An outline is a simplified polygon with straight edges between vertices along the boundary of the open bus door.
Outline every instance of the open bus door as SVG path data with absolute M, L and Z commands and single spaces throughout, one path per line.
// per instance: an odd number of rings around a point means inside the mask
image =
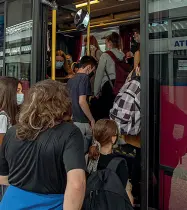
M 142 154 L 143 160 L 143 167 L 146 166 L 142 172 L 144 183 L 143 189 L 144 189 L 142 208 L 150 207 L 161 210 L 170 210 L 187 209 L 187 135 L 187 100 L 186 96 L 187 92 L 187 16 L 186 12 L 187 6 L 187 1 L 178 1 L 155 0 L 151 1 L 144 1 L 144 5 L 146 9 L 146 18 L 142 15 L 142 32 L 141 53 L 146 53 L 141 57 L 142 71 L 142 122 L 143 126 L 142 133 L 143 150 L 146 153 Z M 152 175 L 153 173 L 156 179 L 153 184 Z
M 3 16 L 1 16 L 2 25 L 0 22 L 1 30 L 1 34 L 3 34 L 3 40 L 1 37 L 2 46 L 0 52 L 1 61 L 0 68 L 0 75 L 11 76 L 15 77 L 21 80 L 24 90 L 28 89 L 31 85 L 43 79 L 47 76 L 45 75 L 47 51 L 47 44 L 48 16 L 48 9 L 49 5 L 54 3 L 54 1 L 36 0 L 8 0 L 6 1 L 0 1 L 0 6 L 2 6 Z M 68 5 L 73 3 L 73 0 L 57 0 L 58 7 L 65 7 L 68 3 Z M 47 6 L 46 2 L 50 3 Z M 3 21 L 2 17 L 5 19 Z

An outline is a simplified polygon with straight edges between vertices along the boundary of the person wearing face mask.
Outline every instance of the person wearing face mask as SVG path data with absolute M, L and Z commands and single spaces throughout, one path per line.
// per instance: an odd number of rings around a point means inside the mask
M 16 117 L 18 109 L 18 105 L 20 105 L 23 100 L 23 97 L 18 97 L 20 96 L 19 94 L 21 93 L 20 90 L 21 85 L 17 79 L 10 77 L 0 77 L 0 121 L 0 145 L 2 144 L 3 138 L 5 134 L 7 131 L 11 126 L 16 124 Z
M 92 35 L 90 37 L 90 56 L 92 56 L 98 63 L 99 61 L 101 56 L 103 52 L 101 51 L 98 43 L 96 38 Z M 85 56 L 87 52 L 87 37 L 85 37 L 84 42 L 86 47 L 85 50 Z
M 0 147 L 2 144 L 4 136 L 10 127 L 11 129 L 12 125 L 15 125 L 16 123 L 16 117 L 18 110 L 18 106 L 20 102 L 21 105 L 21 101 L 18 94 L 21 93 L 20 90 L 21 85 L 17 79 L 12 77 L 0 77 L 0 122 Z M 1 193 L 3 197 L 3 195 L 6 189 L 6 187 L 2 186 L 1 187 Z
M 23 91 L 22 85 L 19 81 L 17 91 L 17 105 L 20 106 L 24 101 L 24 95 L 22 91 Z
M 72 101 L 73 123 L 78 127 L 79 127 L 84 137 L 84 150 L 85 154 L 87 152 L 92 139 L 92 129 L 95 125 L 95 121 L 90 110 L 89 105 L 89 98 L 92 94 L 91 89 L 90 77 L 95 68 L 96 64 L 96 62 L 94 58 L 90 56 L 83 56 L 81 60 L 79 65 L 79 69 L 76 75 L 68 81 L 67 86 L 69 90 Z
M 63 51 L 60 50 L 56 52 L 56 77 L 65 77 L 72 73 L 72 72 L 69 67 L 68 64 L 67 60 L 66 55 Z M 47 76 L 50 77 L 51 77 L 51 66 L 49 66 L 47 70 Z
M 115 98 L 115 96 L 113 93 L 113 86 L 115 82 L 116 76 L 116 64 L 113 59 L 110 55 L 112 53 L 118 60 L 123 61 L 125 56 L 123 52 L 120 50 L 121 44 L 121 39 L 118 33 L 114 32 L 109 35 L 104 37 L 107 51 L 111 53 L 104 52 L 101 56 L 96 73 L 94 85 L 94 94 L 97 99 L 98 97 L 98 103 L 96 103 L 97 108 L 96 106 L 95 110 L 100 110 L 95 114 L 98 116 L 94 117 L 98 119 L 109 118 L 109 112 L 113 105 L 113 102 Z

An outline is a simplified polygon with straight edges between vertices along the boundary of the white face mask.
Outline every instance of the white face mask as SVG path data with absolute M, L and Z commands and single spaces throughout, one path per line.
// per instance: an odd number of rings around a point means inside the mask
M 17 94 L 17 105 L 21 105 L 24 101 L 24 94 L 20 93 L 22 94 Z

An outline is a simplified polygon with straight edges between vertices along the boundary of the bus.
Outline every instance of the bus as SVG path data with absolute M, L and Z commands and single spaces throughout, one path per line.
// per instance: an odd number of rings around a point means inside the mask
M 141 125 L 141 164 L 142 168 L 141 179 L 141 203 L 139 208 L 143 210 L 147 209 L 170 210 L 187 209 L 187 161 L 187 98 L 186 100 L 187 89 L 187 0 L 90 0 L 91 10 L 90 33 L 95 36 L 102 51 L 106 50 L 102 36 L 109 32 L 115 31 L 119 33 L 123 42 L 122 50 L 125 52 L 131 51 L 133 43 L 133 29 L 136 28 L 140 29 L 141 42 L 140 43 L 141 65 L 141 112 L 142 116 Z M 36 82 L 46 78 L 47 66 L 50 60 L 52 28 L 52 8 L 48 6 L 54 1 L 34 0 L 0 0 L 0 75 L 11 76 L 19 78 L 22 82 L 25 89 Z M 87 9 L 88 0 L 77 0 L 73 1 L 63 0 L 58 0 L 56 32 L 56 49 L 60 49 L 71 55 L 74 61 L 79 60 L 81 56 L 85 54 L 84 37 L 87 35 L 86 31 L 77 31 L 74 24 L 74 17 L 78 9 Z

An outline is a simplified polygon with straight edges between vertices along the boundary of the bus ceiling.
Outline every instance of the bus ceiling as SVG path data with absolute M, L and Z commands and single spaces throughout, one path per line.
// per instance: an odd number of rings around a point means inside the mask
M 91 4 L 91 9 L 90 13 L 91 17 L 91 21 L 90 25 L 91 29 L 96 28 L 101 28 L 106 27 L 123 25 L 139 23 L 140 19 L 140 0 L 90 0 Z M 74 22 L 74 17 L 76 13 L 75 11 L 68 11 L 65 7 L 64 9 L 64 1 L 62 0 L 58 0 L 60 1 L 56 1 L 60 6 L 58 7 L 57 14 L 57 27 L 59 31 L 68 33 L 71 32 L 76 31 L 75 25 Z M 69 8 L 74 9 L 83 9 L 87 10 L 87 0 L 74 0 L 76 1 L 71 1 L 73 6 L 69 6 Z M 51 24 L 52 20 L 52 14 L 53 13 L 49 12 L 49 25 Z M 65 1 L 65 2 L 69 2 L 70 1 Z

